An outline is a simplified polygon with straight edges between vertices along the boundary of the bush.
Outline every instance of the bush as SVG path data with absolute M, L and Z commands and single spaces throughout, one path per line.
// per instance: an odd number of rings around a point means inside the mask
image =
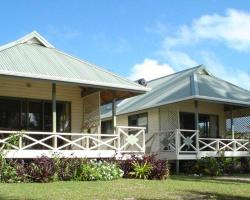
M 46 157 L 40 157 L 42 158 L 37 158 L 32 161 L 28 166 L 28 171 L 27 169 L 29 179 L 33 182 L 48 182 L 52 180 L 55 173 L 55 165 L 53 159 Z
M 16 160 L 13 160 L 1 159 L 0 176 L 0 181 L 3 182 L 11 183 L 22 182 L 28 182 L 28 179 L 27 170 L 22 162 L 21 163 Z
M 210 176 L 218 176 L 222 174 L 222 170 L 220 164 L 217 160 L 216 158 L 210 157 L 205 157 L 198 160 L 194 166 L 194 173 L 201 175 Z
M 141 163 L 137 161 L 132 164 L 132 167 L 133 171 L 131 172 L 130 173 L 131 176 L 136 178 L 143 179 L 148 179 L 148 177 L 151 171 L 152 167 L 147 161 L 143 163 Z
M 120 178 L 123 176 L 123 171 L 114 163 L 109 163 L 106 161 L 100 161 L 92 160 L 89 162 L 83 163 L 81 167 L 78 171 L 76 178 L 76 180 L 85 181 L 108 180 L 112 180 Z
M 74 180 L 77 175 L 77 173 L 79 169 L 84 161 L 85 160 L 74 158 L 54 158 L 55 167 L 55 171 L 54 180 L 67 181 Z
M 159 180 L 166 179 L 169 175 L 169 169 L 167 161 L 158 159 L 156 159 L 156 155 L 151 155 L 147 156 L 139 157 L 132 155 L 130 159 L 122 160 L 118 161 L 120 167 L 124 172 L 124 178 L 134 178 L 147 177 L 147 179 L 155 179 Z M 141 174 L 140 176 L 138 175 Z

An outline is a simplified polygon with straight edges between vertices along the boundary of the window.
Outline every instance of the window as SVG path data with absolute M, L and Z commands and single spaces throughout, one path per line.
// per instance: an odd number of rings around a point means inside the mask
M 218 137 L 219 135 L 219 123 L 218 116 L 216 115 L 203 114 L 199 114 L 199 124 L 198 124 L 200 132 L 200 137 Z M 190 130 L 194 130 L 196 129 L 195 120 L 195 113 L 192 113 L 180 112 L 180 128 L 183 129 Z
M 42 100 L 21 99 L 17 98 L 13 99 L 7 98 L 0 98 L 0 129 L 5 130 L 19 130 L 42 131 L 52 131 L 52 103 L 48 101 Z M 56 105 L 57 107 L 57 132 L 70 132 L 70 102 L 60 102 L 58 101 Z
M 112 120 L 108 120 L 106 121 L 102 121 L 101 124 L 101 133 L 104 134 L 112 134 L 113 133 L 112 130 Z
M 131 126 L 145 127 L 146 129 L 146 134 L 148 131 L 148 113 L 142 113 L 140 114 L 132 115 L 128 117 L 128 125 Z
M 199 114 L 199 123 L 200 137 L 217 137 L 219 136 L 218 121 L 218 117 L 219 116 L 215 115 Z
M 19 128 L 20 120 L 20 102 L 16 100 L 12 100 L 0 99 L 0 128 L 6 130 L 11 129 L 16 130 Z

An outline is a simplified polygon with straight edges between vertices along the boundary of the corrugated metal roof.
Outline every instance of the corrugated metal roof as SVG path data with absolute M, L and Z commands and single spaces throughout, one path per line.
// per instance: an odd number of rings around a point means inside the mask
M 75 83 L 80 85 L 84 85 L 108 88 L 128 90 L 138 93 L 143 93 L 149 89 L 127 79 L 98 67 L 85 61 L 83 61 L 56 49 L 43 38 L 35 32 L 21 39 L 4 46 L 0 50 L 0 74 L 14 76 L 48 80 L 66 82 Z
M 190 99 L 198 99 L 207 100 L 231 104 L 250 106 L 250 92 L 218 78 L 214 76 L 206 70 L 204 66 L 200 66 L 186 70 L 153 80 L 148 82 L 148 86 L 152 89 L 145 94 L 124 100 L 118 104 L 117 109 L 117 115 L 133 112 L 172 103 Z M 111 116 L 111 112 L 110 111 L 111 107 L 107 105 L 103 107 L 102 118 L 107 118 Z

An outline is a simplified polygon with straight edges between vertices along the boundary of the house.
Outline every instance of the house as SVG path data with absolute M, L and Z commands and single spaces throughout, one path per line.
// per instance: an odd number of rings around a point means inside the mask
M 0 149 L 7 158 L 35 158 L 43 155 L 48 156 L 52 156 L 56 155 L 66 157 L 89 157 L 93 158 L 102 157 L 112 157 L 117 154 L 125 152 L 134 152 L 143 153 L 145 149 L 145 144 L 143 141 L 145 128 L 116 127 L 111 134 L 101 134 L 100 125 L 100 106 L 110 102 L 115 103 L 115 101 L 142 94 L 149 90 L 147 87 L 142 86 L 87 62 L 74 57 L 57 49 L 39 34 L 35 31 L 19 39 L 1 47 L 0 49 Z M 128 135 L 128 129 L 134 131 L 134 135 Z
M 157 153 L 160 158 L 177 161 L 177 168 L 180 160 L 193 160 L 209 156 L 215 157 L 223 155 L 227 157 L 239 157 L 250 156 L 250 145 L 249 141 L 250 129 L 250 92 L 214 76 L 203 66 L 198 66 L 150 81 L 146 84 L 152 90 L 139 96 L 129 98 L 117 103 L 117 125 L 121 124 L 129 126 L 139 126 L 146 128 L 146 153 Z M 110 109 L 113 107 L 109 104 L 102 107 L 102 129 L 103 133 L 110 131 L 111 115 Z

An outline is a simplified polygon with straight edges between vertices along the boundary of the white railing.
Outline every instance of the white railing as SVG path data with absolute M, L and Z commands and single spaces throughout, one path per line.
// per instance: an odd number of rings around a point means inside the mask
M 156 134 L 158 138 L 160 147 L 159 152 L 174 152 L 178 155 L 183 154 L 198 154 L 204 152 L 217 152 L 215 153 L 224 152 L 250 152 L 250 140 L 246 139 L 231 139 L 209 138 L 199 138 L 199 130 L 195 130 L 175 129 L 177 130 L 161 131 Z M 233 155 L 232 153 L 228 155 Z M 239 155 L 241 154 L 236 154 Z
M 200 138 L 199 140 L 199 144 L 200 146 L 199 151 L 221 151 L 219 152 L 228 151 L 250 151 L 250 140 L 242 139 L 225 139 L 207 138 Z
M 167 131 L 162 131 L 158 133 L 158 142 L 159 150 L 162 151 L 174 152 L 176 151 L 176 147 L 175 138 L 176 130 L 169 130 Z
M 145 152 L 145 129 L 147 128 L 141 127 L 134 127 L 122 126 L 118 126 L 117 129 L 118 137 L 120 138 L 119 143 L 119 151 L 122 152 Z
M 44 153 L 48 151 L 53 152 L 58 152 L 63 154 L 66 152 L 72 152 L 77 153 L 85 151 L 112 151 L 118 154 L 126 152 L 133 153 L 145 153 L 145 128 L 137 127 L 128 127 L 120 126 L 116 128 L 116 134 L 100 134 L 78 133 L 57 133 L 47 132 L 13 131 L 0 131 L 0 150 L 3 150 L 7 152 L 20 152 L 25 153 L 25 151 L 32 153 L 33 152 L 40 151 Z

